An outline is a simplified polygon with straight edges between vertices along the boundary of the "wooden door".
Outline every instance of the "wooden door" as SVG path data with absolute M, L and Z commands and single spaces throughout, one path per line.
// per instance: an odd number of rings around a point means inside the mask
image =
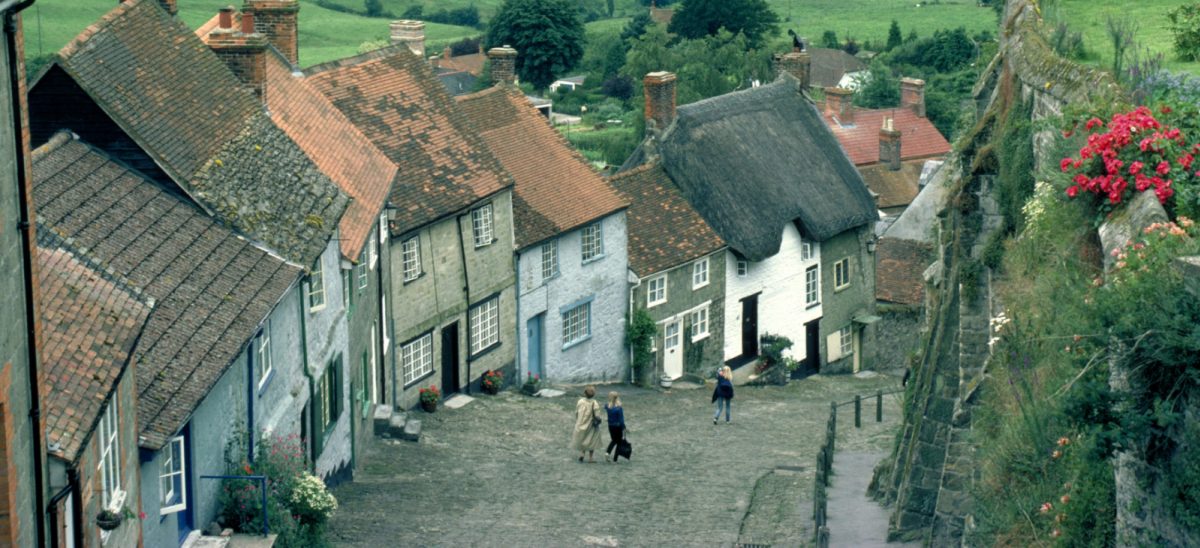
M 528 351 L 528 370 L 530 375 L 542 375 L 542 320 L 545 314 L 540 314 L 528 320 L 527 325 Z
M 758 338 L 757 311 L 758 294 L 741 299 L 742 307 L 742 356 L 745 358 L 750 358 L 758 355 L 759 342 Z
M 809 323 L 805 324 L 805 357 L 801 362 L 799 367 L 792 372 L 791 378 L 796 379 L 802 379 L 819 372 L 820 355 L 819 346 L 819 330 L 820 318 Z
M 459 348 L 458 321 L 442 328 L 441 352 L 442 382 L 442 390 L 443 398 L 447 398 L 452 394 L 457 392 L 459 388 Z
M 664 374 L 673 379 L 679 378 L 682 374 L 683 368 L 682 323 L 682 318 L 667 324 L 664 330 Z

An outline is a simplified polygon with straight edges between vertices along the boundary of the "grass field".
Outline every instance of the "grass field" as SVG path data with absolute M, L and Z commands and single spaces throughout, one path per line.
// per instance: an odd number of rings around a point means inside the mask
M 998 27 L 998 20 L 992 8 L 978 7 L 973 0 L 954 0 L 918 7 L 916 0 L 768 0 L 781 19 L 781 30 L 791 29 L 817 42 L 825 30 L 833 30 L 842 41 L 848 34 L 860 41 L 885 41 L 892 19 L 897 21 L 905 37 L 915 29 L 919 36 L 928 36 L 937 30 L 964 27 L 972 34 L 985 30 L 995 34 Z
M 1089 0 L 1058 0 L 1057 13 L 1054 8 L 1047 9 L 1052 18 L 1066 22 L 1071 30 L 1083 32 L 1085 46 L 1099 57 L 1091 62 L 1102 67 L 1111 67 L 1112 61 L 1111 46 L 1106 33 L 1106 18 L 1108 14 L 1127 17 L 1140 24 L 1135 38 L 1154 52 L 1164 54 L 1164 67 L 1174 72 L 1188 71 L 1195 74 L 1200 67 L 1197 63 L 1177 60 L 1171 51 L 1172 35 L 1165 27 L 1167 23 L 1166 11 L 1182 3 L 1178 0 L 1111 0 L 1107 1 Z

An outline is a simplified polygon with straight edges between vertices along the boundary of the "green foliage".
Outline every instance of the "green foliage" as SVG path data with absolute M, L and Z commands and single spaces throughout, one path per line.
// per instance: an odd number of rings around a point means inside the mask
M 519 52 L 516 62 L 516 71 L 521 80 L 532 84 L 535 89 L 543 90 L 559 76 L 571 70 L 583 57 L 584 28 L 570 0 L 506 0 L 489 25 L 486 37 L 486 49 L 509 44 Z
M 370 52 L 390 46 L 389 40 L 383 39 L 376 39 L 374 40 L 369 40 L 360 44 L 357 50 L 359 54 Z
M 378 17 L 382 15 L 384 10 L 380 0 L 364 0 L 364 6 L 367 17 Z
M 1106 29 L 1108 38 L 1113 49 L 1113 55 L 1112 74 L 1119 78 L 1123 77 L 1125 70 L 1123 64 L 1126 60 L 1130 48 L 1135 46 L 1135 36 L 1139 26 L 1135 20 L 1122 16 L 1114 17 L 1110 12 L 1106 17 Z
M 1035 159 L 1033 150 L 1031 113 L 1033 105 L 1022 100 L 1015 100 L 1010 107 L 1001 132 L 1000 145 L 998 149 L 999 171 L 996 182 L 996 199 L 998 207 L 1005 220 L 1003 228 L 1005 232 L 1021 230 L 1024 225 L 1023 206 L 1034 190 Z
M 1163 499 L 1167 509 L 1179 524 L 1194 532 L 1200 533 L 1200 427 L 1193 424 L 1189 431 L 1184 445 L 1177 453 L 1166 469 L 1164 475 Z
M 840 43 L 835 32 L 831 30 L 827 30 L 823 32 L 821 40 L 821 47 L 829 49 L 840 49 Z
M 602 161 L 608 165 L 620 166 L 636 148 L 639 142 L 636 129 L 632 127 L 616 127 L 601 130 L 585 131 L 571 131 L 568 136 L 568 140 L 591 161 Z
M 638 38 L 644 33 L 645 29 L 648 25 L 658 25 L 651 18 L 648 10 L 642 10 L 637 13 L 626 25 L 622 30 L 620 34 L 620 38 L 623 43 L 628 43 L 630 39 Z
M 1004 245 L 1005 239 L 1005 232 L 997 230 L 989 236 L 982 253 L 982 263 L 993 270 L 998 270 L 1001 268 L 1005 249 Z
M 681 37 L 695 40 L 710 36 L 716 36 L 722 28 L 733 34 L 744 34 L 752 44 L 762 44 L 779 32 L 778 25 L 779 19 L 766 0 L 683 0 L 682 5 L 673 16 L 668 30 Z
M 935 32 L 933 36 L 913 40 L 890 52 L 891 59 L 893 64 L 909 65 L 931 69 L 938 72 L 951 72 L 970 63 L 975 58 L 976 46 L 963 26 L 953 30 L 940 30 Z
M 1173 36 L 1172 49 L 1181 58 L 1195 62 L 1200 60 L 1200 3 L 1184 3 L 1167 12 L 1168 28 Z
M 676 101 L 679 106 L 751 86 L 749 80 L 770 73 L 766 55 L 750 50 L 749 40 L 742 34 L 734 35 L 725 30 L 696 40 L 682 39 L 678 41 L 660 25 L 651 25 L 640 38 L 632 40 L 621 74 L 633 78 L 640 94 L 642 77 L 649 72 L 663 70 L 676 73 Z
M 762 360 L 760 366 L 760 370 L 764 370 L 777 365 L 781 365 L 788 371 L 792 371 L 799 367 L 799 361 L 784 356 L 784 352 L 791 348 L 795 344 L 788 337 L 781 335 L 765 332 L 760 338 Z
M 484 59 L 483 65 L 480 74 L 475 83 L 472 89 L 472 92 L 477 92 L 485 90 L 493 86 L 492 79 L 490 61 L 489 59 Z
M 869 70 L 869 77 L 865 78 L 865 82 L 860 82 L 858 91 L 853 96 L 854 105 L 864 108 L 873 109 L 896 107 L 900 105 L 900 81 L 892 73 L 891 69 L 886 66 L 882 60 L 877 58 L 872 60 Z
M 625 338 L 626 343 L 633 351 L 631 366 L 635 372 L 635 378 L 641 379 L 646 366 L 651 364 L 652 354 L 651 350 L 652 342 L 659 333 L 659 329 L 654 320 L 646 310 L 638 308 L 633 311 L 632 317 L 627 318 Z
M 965 260 L 959 264 L 959 279 L 962 290 L 962 299 L 967 302 L 972 302 L 979 297 L 983 275 L 982 262 Z
M 903 41 L 901 31 L 898 22 L 893 19 L 888 34 L 886 49 L 890 51 L 902 45 Z
M 1078 61 L 1082 60 L 1088 55 L 1084 46 L 1083 35 L 1081 32 L 1072 32 L 1068 27 L 1067 23 L 1063 22 L 1053 27 L 1050 33 L 1047 37 L 1047 41 L 1054 53 L 1063 58 Z

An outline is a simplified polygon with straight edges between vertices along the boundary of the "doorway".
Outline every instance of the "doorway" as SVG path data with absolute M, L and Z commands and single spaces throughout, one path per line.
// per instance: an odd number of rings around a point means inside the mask
M 442 328 L 441 349 L 442 383 L 442 390 L 443 398 L 447 398 L 458 391 L 459 387 L 459 347 L 458 322 L 456 321 Z
M 676 379 L 682 376 L 683 370 L 683 360 L 682 337 L 681 331 L 682 325 L 682 319 L 678 319 L 665 325 L 664 333 L 664 374 L 672 379 Z
M 792 372 L 791 379 L 802 379 L 814 374 L 819 373 L 820 357 L 819 344 L 819 332 L 820 318 L 804 325 L 805 331 L 805 358 L 800 362 L 800 366 Z
M 751 296 L 741 299 L 742 307 L 742 357 L 747 360 L 758 355 L 759 344 L 758 335 L 758 321 L 757 314 L 759 293 Z
M 194 529 L 194 520 L 193 511 L 194 505 L 192 493 L 194 489 L 187 488 L 193 485 L 190 475 L 194 469 L 191 460 L 192 449 L 190 437 L 190 421 L 181 431 L 179 435 L 182 439 L 182 455 L 184 476 L 181 480 L 184 508 L 177 513 L 177 528 L 179 542 L 181 546 Z M 172 446 L 168 446 L 167 450 L 171 450 Z
M 544 314 L 540 314 L 531 318 L 527 322 L 528 352 L 528 371 L 531 376 L 540 376 L 542 372 L 542 326 Z

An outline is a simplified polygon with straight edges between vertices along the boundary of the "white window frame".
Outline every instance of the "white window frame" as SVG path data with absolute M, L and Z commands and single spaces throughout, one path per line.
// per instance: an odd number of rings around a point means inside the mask
M 322 416 L 321 430 L 328 431 L 331 424 L 335 424 L 338 419 L 334 414 L 333 407 L 337 397 L 335 390 L 334 381 L 336 376 L 331 363 L 327 368 L 321 380 Z
M 707 286 L 709 283 L 709 260 L 707 257 L 693 263 L 692 274 L 692 280 L 693 284 L 692 289 L 695 290 Z
M 819 265 L 815 265 L 805 269 L 805 302 L 806 306 L 812 306 L 820 303 L 820 272 Z
M 547 280 L 557 276 L 559 272 L 558 257 L 558 240 L 554 239 L 541 245 L 541 263 L 542 279 Z
M 351 279 L 351 270 L 344 269 L 341 270 L 342 276 L 342 288 L 343 306 L 348 309 L 350 305 Z
M 371 403 L 376 404 L 380 403 L 378 400 L 378 385 L 376 355 L 376 336 L 375 329 L 378 322 L 372 322 L 371 345 L 369 354 L 370 380 L 370 399 Z
M 811 259 L 813 255 L 812 252 L 812 244 L 807 241 L 802 241 L 802 260 L 806 261 Z
M 853 330 L 852 325 L 847 325 L 839 330 L 839 340 L 841 355 L 842 358 L 852 355 L 854 351 L 853 338 Z
M 738 260 L 736 263 L 736 274 L 740 277 L 744 277 L 748 275 L 749 265 L 748 261 L 744 261 Z
M 388 240 L 388 227 L 387 214 L 386 211 L 380 214 L 379 219 L 379 243 L 381 246 L 386 244 Z
M 648 280 L 647 303 L 648 308 L 660 305 L 666 303 L 668 299 L 667 290 L 667 277 L 665 274 Z M 657 288 L 655 286 L 661 282 L 661 286 Z M 656 294 L 660 297 L 656 299 Z
M 325 295 L 325 285 L 323 269 L 323 260 L 319 256 L 309 276 L 309 288 L 308 292 L 309 306 L 310 313 L 322 310 L 327 306 Z M 320 303 L 316 303 L 317 299 L 319 299 Z
M 100 483 L 102 499 L 102 508 L 111 510 L 124 498 L 119 495 L 123 492 L 121 488 L 120 437 L 119 412 L 119 395 L 112 398 L 102 415 L 99 426 L 99 456 L 97 464 L 98 478 Z
M 383 343 L 383 351 L 386 353 L 390 348 L 390 340 L 387 327 L 388 325 L 388 308 L 386 304 L 386 295 L 381 295 L 381 316 L 380 330 Z
M 402 254 L 403 276 L 405 282 L 410 282 L 420 277 L 421 273 L 420 243 L 419 236 L 414 236 L 402 242 Z
M 849 286 L 851 283 L 849 257 L 837 262 L 834 266 L 835 272 L 835 290 L 840 290 Z
M 499 297 L 497 296 L 481 302 L 469 310 L 470 344 L 470 355 L 474 356 L 498 343 L 499 337 L 498 319 L 499 315 Z
M 270 377 L 273 370 L 272 352 L 270 334 L 270 320 L 268 319 L 265 323 L 259 335 L 255 341 L 255 358 L 259 375 L 259 380 L 256 387 L 261 390 Z
M 186 446 L 184 437 L 178 436 L 170 439 L 166 447 L 164 460 L 160 477 L 160 491 L 163 489 L 165 479 L 171 487 L 167 492 L 160 492 L 160 502 L 164 506 L 160 507 L 160 515 L 166 515 L 185 510 L 187 506 Z M 174 479 L 178 475 L 180 487 L 178 495 L 174 491 Z M 168 504 L 173 500 L 178 500 L 175 504 Z M 177 447 L 179 452 L 174 453 Z
M 432 332 L 420 336 L 413 340 L 401 346 L 401 353 L 403 377 L 405 387 L 429 374 L 432 370 Z
M 563 337 L 562 345 L 564 349 L 591 338 L 590 323 L 591 319 L 590 306 L 592 301 L 590 299 L 566 310 L 561 314 L 563 325 Z
M 693 343 L 708 337 L 710 335 L 709 328 L 709 310 L 708 306 L 704 306 L 690 313 L 691 329 L 691 340 Z
M 373 270 L 375 269 L 378 261 L 378 244 L 375 238 L 369 238 L 369 247 L 370 269 Z
M 581 256 L 584 263 L 604 258 L 603 231 L 602 222 L 598 221 L 581 228 Z
M 495 241 L 493 233 L 493 213 L 491 204 L 487 204 L 479 208 L 472 210 L 471 214 L 474 242 L 476 248 L 484 247 L 491 244 Z
M 365 255 L 365 252 L 360 254 L 358 263 L 355 267 L 356 271 L 357 287 L 360 293 L 367 287 L 369 283 L 368 274 L 369 270 Z

